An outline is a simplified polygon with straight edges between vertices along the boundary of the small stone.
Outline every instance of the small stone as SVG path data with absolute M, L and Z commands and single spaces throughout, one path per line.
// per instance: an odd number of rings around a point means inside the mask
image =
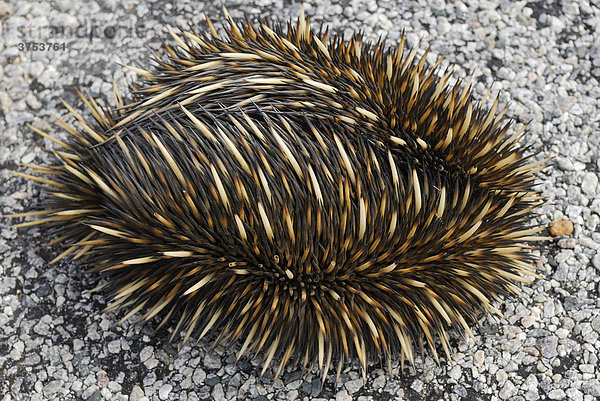
M 374 379 L 373 382 L 373 388 L 376 390 L 380 389 L 384 387 L 386 383 L 386 380 L 385 375 L 382 374 Z
M 591 379 L 593 380 L 584 381 L 581 387 L 581 391 L 582 390 L 584 394 L 589 395 L 596 397 L 600 397 L 600 381 L 597 379 Z
M 586 194 L 592 196 L 596 195 L 596 189 L 598 185 L 598 177 L 595 173 L 591 172 L 586 172 L 583 176 L 581 187 L 582 191 Z
M 349 394 L 353 394 L 357 392 L 364 384 L 363 380 L 361 379 L 357 379 L 355 380 L 351 380 L 345 383 L 345 386 L 349 393 Z
M 289 388 L 289 383 L 297 381 L 301 379 L 302 379 L 303 374 L 301 370 L 297 370 L 289 373 L 286 373 L 282 379 L 287 388 L 288 386 Z
M 462 369 L 459 365 L 455 365 L 448 373 L 449 376 L 453 379 L 458 381 L 462 375 Z
M 121 391 L 122 387 L 120 384 L 115 381 L 109 381 L 107 387 L 112 393 L 116 393 L 120 391 Z
M 154 358 L 150 358 L 144 362 L 144 364 L 146 367 L 146 368 L 150 370 L 156 367 L 159 363 L 158 359 Z
M 531 315 L 527 315 L 529 316 L 524 316 L 521 320 L 521 324 L 522 324 L 524 328 L 528 328 L 534 325 L 536 321 L 535 317 Z
M 554 336 L 549 336 L 544 338 L 539 341 L 539 347 L 542 354 L 544 358 L 548 358 L 548 359 L 556 357 L 558 354 L 557 348 L 558 342 L 558 338 Z
M 8 114 L 10 110 L 13 103 L 12 99 L 11 98 L 8 94 L 4 92 L 0 92 L 0 110 L 4 115 Z
M 532 391 L 536 390 L 539 386 L 539 382 L 535 374 L 530 374 L 525 380 L 523 384 L 521 386 L 521 390 L 526 391 Z
M 498 394 L 500 398 L 505 400 L 510 398 L 517 394 L 518 390 L 514 384 L 509 380 L 508 379 Z
M 145 346 L 140 352 L 139 356 L 142 363 L 148 360 L 153 354 L 153 347 L 151 346 Z
M 164 384 L 160 387 L 159 392 L 159 398 L 162 400 L 167 400 L 171 391 L 172 391 L 173 387 L 172 385 L 168 384 Z
M 578 242 L 578 240 L 574 238 L 561 238 L 557 243 L 557 244 L 560 248 L 567 249 L 573 249 L 577 246 Z
M 211 394 L 213 398 L 213 400 L 217 401 L 221 401 L 225 400 L 223 387 L 221 383 L 217 383 L 214 387 L 212 392 Z
M 557 159 L 557 164 L 560 169 L 564 171 L 580 171 L 584 169 L 585 169 L 585 164 L 578 162 L 574 162 L 570 159 L 568 158 L 560 157 L 558 158 Z
M 411 387 L 411 389 L 418 393 L 419 393 L 423 390 L 424 384 L 420 379 L 415 379 L 412 384 Z
M 600 333 L 600 316 L 598 316 L 593 319 L 592 318 L 591 325 L 592 329 L 598 333 Z
M 558 281 L 566 281 L 568 278 L 568 265 L 565 263 L 560 263 L 556 269 L 555 274 L 554 272 L 553 278 Z
M 26 163 L 31 163 L 35 158 L 35 152 L 30 152 L 28 153 L 27 153 L 21 157 L 21 163 L 28 164 Z
M 132 390 L 129 396 L 129 401 L 139 401 L 145 396 L 144 392 L 139 386 L 135 385 Z
M 581 391 L 577 389 L 571 388 L 570 388 L 566 390 L 566 394 L 569 398 L 570 399 L 574 401 L 583 401 L 583 395 Z
M 115 340 L 111 341 L 107 344 L 108 350 L 110 353 L 115 354 L 120 352 L 121 350 L 121 341 L 119 340 Z
M 570 235 L 573 231 L 573 224 L 571 221 L 562 219 L 556 222 L 550 223 L 548 230 L 552 236 L 557 236 Z
M 564 328 L 560 328 L 555 331 L 556 336 L 560 339 L 564 339 L 567 338 L 569 334 L 569 330 L 568 330 Z
M 76 351 L 80 351 L 83 347 L 85 343 L 80 339 L 74 339 L 73 342 L 73 351 L 78 352 Z
M 335 396 L 335 400 L 338 401 L 352 401 L 353 399 L 351 395 L 344 389 L 344 390 L 339 391 Z
M 182 389 L 189 389 L 193 387 L 193 385 L 191 377 L 185 377 L 179 384 Z
M 600 271 L 600 251 L 597 251 L 595 255 L 592 260 L 592 264 L 596 269 Z
M 193 374 L 192 378 L 193 382 L 197 385 L 203 385 L 206 378 L 207 375 L 206 374 L 201 368 L 196 368 Z
M 593 214 L 586 220 L 585 224 L 588 229 L 590 229 L 590 231 L 595 231 L 597 226 L 600 224 L 600 218 L 597 214 Z
M 26 100 L 26 104 L 28 105 L 30 109 L 34 110 L 38 110 L 43 106 L 42 104 L 35 96 L 31 95 L 32 96 L 27 96 L 25 100 Z
M 97 374 L 97 381 L 98 387 L 102 388 L 106 387 L 109 381 L 109 379 L 105 371 L 99 371 Z
M 86 401 L 101 401 L 103 397 L 102 393 L 99 391 L 97 390 L 93 392 Z
M 453 387 L 453 389 L 454 393 L 458 395 L 460 398 L 461 399 L 465 399 L 468 393 L 465 387 L 461 385 L 457 385 Z
M 61 380 L 53 380 L 45 385 L 43 388 L 43 392 L 45 396 L 49 396 L 53 395 L 58 392 L 61 388 L 63 383 Z
M 452 29 L 452 24 L 449 23 L 447 19 L 441 19 L 443 20 L 439 21 L 438 30 L 441 34 L 445 34 L 451 31 Z
M 507 381 L 508 377 L 508 376 L 507 372 L 503 369 L 499 369 L 496 373 L 495 376 L 498 383 L 501 386 Z
M 287 383 L 286 388 L 289 390 L 297 390 L 301 385 L 303 381 L 301 380 L 297 380 Z
M 524 396 L 526 401 L 536 401 L 540 399 L 537 389 L 535 390 L 533 390 L 526 392 Z
M 210 369 L 220 369 L 222 365 L 220 357 L 214 352 L 210 352 L 205 356 L 204 361 L 205 368 L 206 367 Z
M 566 394 L 565 393 L 562 389 L 553 389 L 555 390 L 551 390 L 548 394 L 548 398 L 549 398 L 553 400 L 560 400 L 564 399 Z
M 312 386 L 310 395 L 313 397 L 315 397 L 319 395 L 321 393 L 323 384 L 320 378 L 315 378 L 312 381 L 311 386 L 311 388 Z
M 214 374 L 210 373 L 212 374 L 208 375 L 205 381 L 205 384 L 212 387 L 213 386 L 214 386 L 218 383 L 219 383 L 220 378 Z
M 552 299 L 549 299 L 544 303 L 543 308 L 543 314 L 545 318 L 551 318 L 555 316 L 556 310 L 555 304 Z
M 20 360 L 25 347 L 23 341 L 19 340 L 13 345 L 13 349 L 11 353 L 11 358 L 14 360 Z
M 310 394 L 311 390 L 311 382 L 307 381 L 303 381 L 301 385 L 301 391 L 305 394 Z
M 476 351 L 473 357 L 473 362 L 475 366 L 479 367 L 483 366 L 483 364 L 485 360 L 485 355 L 484 351 L 480 350 Z
M 600 249 L 600 242 L 595 241 L 590 238 L 584 236 L 580 236 L 579 240 L 578 238 L 578 243 L 582 246 L 595 250 Z
M 0 18 L 4 18 L 8 17 L 12 15 L 12 7 L 9 3 L 5 2 L 0 2 Z

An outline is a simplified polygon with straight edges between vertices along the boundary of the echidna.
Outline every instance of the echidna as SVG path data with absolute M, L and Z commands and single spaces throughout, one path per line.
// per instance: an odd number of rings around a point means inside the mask
M 436 337 L 449 353 L 447 330 L 451 325 L 467 332 L 481 311 L 498 312 L 491 304 L 499 295 L 518 292 L 514 283 L 535 276 L 529 244 L 538 228 L 528 228 L 529 213 L 541 200 L 532 188 L 534 177 L 542 162 L 531 162 L 517 142 L 521 133 L 506 137 L 510 125 L 497 110 L 497 98 L 489 111 L 471 98 L 470 83 L 449 85 L 450 72 L 439 73 L 440 61 L 432 67 L 415 50 L 405 52 L 404 37 L 398 47 L 388 49 L 382 41 L 372 45 L 356 35 L 348 41 L 312 31 L 302 12 L 296 24 L 283 27 L 234 21 L 227 13 L 226 37 L 220 37 L 208 18 L 208 33 L 171 34 L 177 46 L 164 45 L 167 57 L 158 58 L 152 71 L 131 68 L 144 77 L 128 104 L 115 89 L 116 109 L 105 111 L 90 97 L 80 96 L 96 121 L 88 122 L 66 103 L 82 129 L 58 122 L 73 137 L 65 143 L 33 128 L 65 149 L 54 152 L 60 161 L 54 166 L 29 166 L 41 176 L 16 173 L 45 184 L 48 195 L 38 211 L 28 214 L 46 216 L 17 226 L 45 223 L 67 247 L 55 260 L 70 254 L 107 275 L 106 289 L 114 301 L 109 308 L 128 307 L 126 319 L 139 312 L 143 321 L 162 315 L 161 325 L 175 317 L 174 334 L 185 328 L 185 337 L 201 338 L 212 329 L 218 343 L 241 344 L 238 356 L 262 351 L 265 372 L 276 354 L 280 358 L 278 373 L 289 362 L 316 365 L 324 378 L 332 364 L 358 357 L 364 369 L 371 358 L 413 360 L 415 346 L 427 342 L 437 360 Z

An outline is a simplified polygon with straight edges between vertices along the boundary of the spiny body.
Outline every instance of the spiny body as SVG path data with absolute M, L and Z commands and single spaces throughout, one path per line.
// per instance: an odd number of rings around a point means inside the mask
M 448 87 L 449 73 L 438 76 L 439 61 L 433 68 L 402 45 L 387 51 L 383 43 L 369 45 L 358 35 L 347 41 L 313 33 L 303 15 L 285 31 L 278 27 L 236 23 L 226 14 L 230 26 L 222 39 L 208 20 L 209 33 L 171 33 L 176 43 L 152 72 L 132 67 L 145 78 L 127 105 L 115 89 L 116 111 L 103 111 L 92 98 L 81 96 L 96 121 L 92 125 L 67 105 L 83 129 L 58 121 L 74 138 L 66 143 L 50 138 L 66 149 L 55 152 L 61 162 L 53 167 L 31 166 L 36 173 L 49 174 L 48 178 L 18 173 L 49 185 L 49 195 L 37 213 L 47 217 L 20 225 L 49 224 L 68 247 L 57 259 L 71 254 L 108 275 L 106 287 L 114 302 L 110 308 L 125 307 L 145 321 L 161 313 L 162 324 L 177 316 L 174 334 L 182 329 L 199 339 L 212 329 L 218 333 L 217 342 L 242 343 L 238 355 L 262 351 L 265 371 L 277 354 L 280 360 L 277 374 L 289 362 L 316 365 L 325 377 L 332 362 L 357 357 L 365 369 L 369 358 L 413 360 L 414 347 L 426 340 L 436 357 L 435 337 L 449 353 L 447 329 L 455 325 L 470 334 L 469 325 L 482 310 L 498 312 L 490 303 L 500 295 L 518 291 L 513 283 L 534 275 L 528 243 L 537 229 L 526 227 L 529 212 L 541 201 L 531 187 L 538 164 L 529 162 L 517 144 L 520 134 L 507 138 L 508 125 L 497 111 L 498 99 L 488 111 L 471 99 L 470 84 Z

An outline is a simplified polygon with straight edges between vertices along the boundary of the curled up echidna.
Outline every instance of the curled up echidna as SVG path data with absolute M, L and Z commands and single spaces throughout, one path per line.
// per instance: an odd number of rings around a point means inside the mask
M 450 72 L 439 72 L 440 61 L 432 67 L 402 45 L 388 50 L 382 42 L 370 44 L 357 35 L 349 40 L 312 32 L 302 12 L 296 24 L 283 27 L 236 22 L 224 11 L 229 25 L 223 38 L 208 20 L 208 33 L 172 33 L 175 46 L 165 45 L 166 57 L 158 58 L 151 72 L 131 67 L 144 78 L 126 103 L 115 88 L 116 109 L 107 112 L 90 97 L 80 95 L 95 121 L 90 123 L 67 104 L 80 129 L 58 120 L 61 127 L 73 136 L 65 143 L 33 127 L 34 131 L 60 145 L 55 166 L 29 165 L 37 175 L 16 173 L 45 184 L 47 195 L 37 211 L 21 214 L 43 217 L 17 226 L 46 224 L 67 248 L 55 260 L 71 255 L 106 275 L 105 289 L 114 301 L 108 309 L 126 307 L 126 319 L 138 313 L 144 321 L 160 315 L 163 323 L 173 320 L 175 334 L 185 329 L 185 337 L 201 338 L 211 329 L 218 343 L 239 344 L 239 355 L 261 352 L 266 370 L 277 356 L 277 375 L 289 361 L 318 368 L 324 378 L 332 364 L 358 358 L 364 370 L 370 359 L 413 361 L 415 348 L 427 343 L 436 359 L 436 338 L 449 353 L 447 330 L 452 326 L 471 334 L 469 327 L 481 311 L 498 312 L 491 304 L 500 295 L 518 292 L 515 283 L 535 276 L 529 244 L 538 230 L 527 226 L 530 211 L 542 201 L 532 187 L 535 173 L 544 162 L 532 162 L 517 144 L 521 132 L 508 137 L 509 124 L 497 110 L 497 98 L 489 110 L 471 98 L 470 83 L 449 85 Z

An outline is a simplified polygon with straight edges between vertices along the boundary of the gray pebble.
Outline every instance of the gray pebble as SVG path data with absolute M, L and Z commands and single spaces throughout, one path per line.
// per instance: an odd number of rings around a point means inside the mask
M 574 162 L 573 160 L 566 158 L 560 157 L 558 158 L 557 159 L 557 163 L 559 168 L 565 171 L 581 171 L 585 169 L 585 164 L 584 164 L 580 162 Z
M 479 367 L 483 366 L 483 365 L 485 358 L 485 353 L 481 350 L 477 350 L 479 351 L 476 351 L 473 357 L 473 362 L 475 366 Z
M 560 328 L 555 331 L 556 336 L 560 339 L 564 339 L 567 338 L 569 334 L 569 330 L 568 330 L 564 328 Z
M 144 362 L 144 366 L 146 366 L 146 368 L 150 370 L 154 368 L 159 365 L 159 360 L 155 358 L 150 358 Z
M 214 401 L 221 401 L 225 400 L 225 396 L 223 388 L 223 386 L 219 383 L 215 385 L 211 394 Z
M 448 373 L 449 376 L 455 380 L 457 380 L 458 381 L 462 375 L 462 368 L 458 365 L 456 365 L 452 367 Z
M 539 341 L 539 345 L 540 351 L 544 357 L 550 359 L 556 357 L 558 353 L 557 349 L 558 341 L 557 337 L 553 336 L 550 336 L 543 338 Z
M 591 172 L 586 172 L 583 176 L 581 187 L 582 191 L 586 194 L 590 196 L 594 196 L 596 193 L 596 189 L 598 185 L 598 177 L 595 173 Z
M 353 394 L 357 392 L 359 389 L 363 387 L 364 383 L 365 382 L 361 379 L 355 379 L 357 380 L 352 380 L 345 383 L 345 386 L 348 391 L 349 394 Z
M 323 384 L 321 379 L 320 378 L 316 378 L 312 380 L 311 386 L 311 390 L 310 394 L 313 398 L 317 396 L 321 393 Z
M 592 264 L 599 272 L 600 270 L 600 251 L 598 251 L 594 256 L 592 259 Z
M 582 392 L 579 390 L 574 388 L 570 388 L 566 390 L 566 394 L 569 398 L 570 399 L 574 401 L 583 401 L 584 398 Z
M 563 238 L 558 241 L 557 244 L 560 248 L 569 249 L 574 249 L 578 243 L 578 240 L 574 238 Z
M 120 352 L 121 350 L 121 340 L 112 340 L 114 341 L 110 341 L 107 345 L 109 352 L 115 354 Z
M 463 399 L 468 395 L 467 391 L 465 387 L 461 385 L 457 385 L 453 387 L 453 392 Z
M 44 395 L 48 397 L 52 396 L 58 392 L 62 387 L 64 383 L 62 380 L 53 380 L 46 384 L 43 389 Z
M 423 390 L 424 384 L 420 379 L 415 379 L 411 385 L 411 390 L 412 388 L 415 392 L 419 393 Z
M 537 389 L 539 385 L 539 382 L 535 374 L 530 374 L 525 380 L 523 384 L 521 386 L 522 390 L 527 391 L 525 392 L 533 391 Z
M 296 381 L 302 378 L 303 374 L 303 372 L 299 370 L 295 370 L 295 371 L 289 373 L 285 375 L 282 379 L 283 381 L 286 385 L 291 382 Z
M 205 380 L 207 375 L 206 374 L 201 368 L 196 368 L 194 371 L 192 378 L 193 382 L 197 385 L 201 385 L 203 384 Z
M 566 394 L 565 393 L 562 389 L 553 389 L 555 390 L 551 390 L 548 394 L 548 398 L 552 400 L 562 400 L 564 399 Z
M 148 360 L 153 354 L 153 352 L 154 348 L 151 346 L 146 346 L 141 350 L 139 355 L 140 361 L 140 362 L 144 362 Z
M 508 399 L 512 397 L 518 393 L 518 390 L 514 384 L 509 380 L 507 380 L 502 388 L 498 394 L 499 397 L 504 400 Z
M 204 360 L 204 366 L 209 369 L 220 369 L 222 365 L 220 357 L 214 352 L 213 353 L 212 351 L 207 353 Z
M 12 5 L 6 2 L 0 2 L 0 18 L 8 17 L 8 16 L 12 15 L 13 11 L 13 9 Z
M 589 395 L 596 397 L 600 397 L 600 381 L 597 379 L 591 379 L 593 380 L 584 381 L 584 382 L 581 387 L 581 391 L 582 390 L 584 394 Z
M 159 349 L 155 350 L 154 355 L 158 361 L 162 362 L 163 364 L 167 365 L 171 362 L 171 358 L 169 354 L 163 349 Z
M 169 384 L 164 384 L 160 387 L 159 392 L 159 398 L 162 400 L 166 400 L 169 398 L 169 394 L 170 394 L 173 388 L 173 386 Z
M 588 237 L 580 236 L 578 243 L 582 246 L 595 250 L 600 249 L 600 243 L 597 242 Z
M 568 266 L 564 263 L 560 263 L 562 264 L 559 264 L 553 276 L 554 279 L 558 281 L 566 281 L 568 277 L 567 275 L 568 271 Z
M 595 231 L 597 226 L 600 224 L 600 216 L 597 215 L 597 214 L 593 214 L 586 220 L 585 224 L 587 228 L 591 231 Z
M 290 390 L 297 390 L 301 385 L 303 381 L 301 380 L 296 380 L 286 384 L 286 388 Z
M 591 325 L 592 328 L 595 332 L 600 333 L 600 316 L 597 316 L 591 320 Z
M 153 385 L 156 381 L 156 373 L 151 371 L 144 377 L 142 382 L 145 387 L 149 387 Z
M 353 399 L 351 395 L 345 389 L 336 393 L 335 398 L 336 401 L 352 401 Z
M 219 377 L 212 373 L 208 375 L 207 376 L 205 380 L 205 384 L 212 387 L 213 386 L 215 386 L 218 382 L 219 384 Z
M 100 391 L 96 390 L 85 400 L 88 401 L 101 401 L 103 397 Z

